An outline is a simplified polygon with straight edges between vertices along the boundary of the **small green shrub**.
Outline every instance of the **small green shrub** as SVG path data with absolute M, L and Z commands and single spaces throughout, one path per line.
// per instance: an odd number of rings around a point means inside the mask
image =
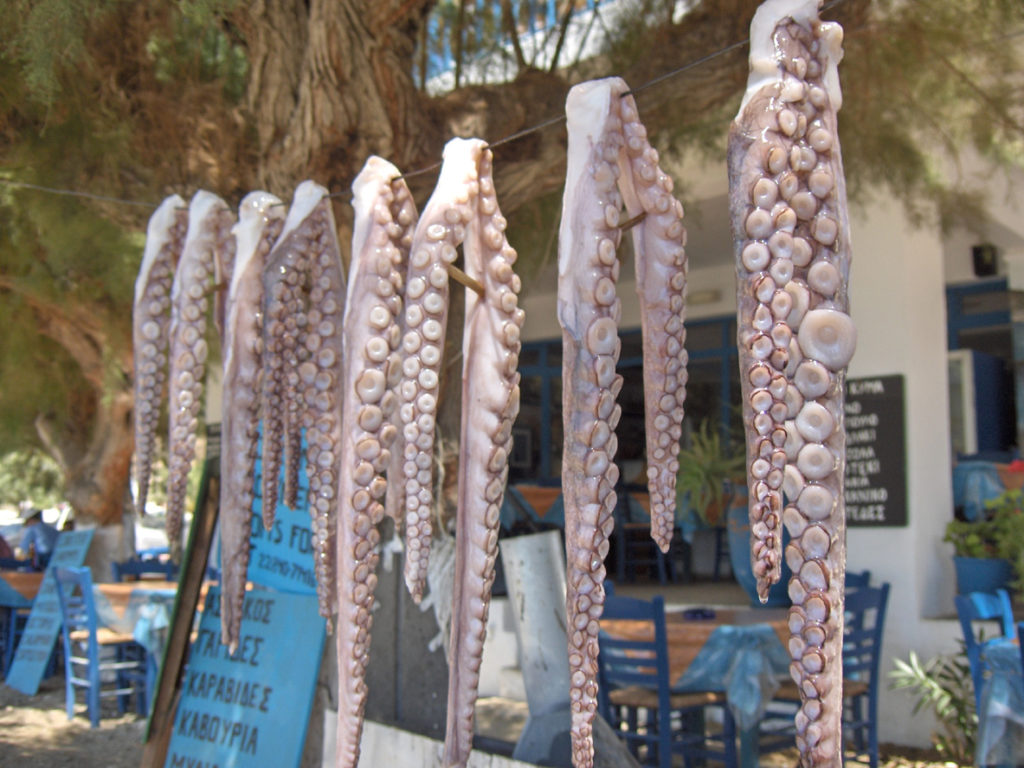
M 923 709 L 932 709 L 939 723 L 939 731 L 932 733 L 932 744 L 946 759 L 961 765 L 973 765 L 978 726 L 970 668 L 962 640 L 961 651 L 954 655 L 940 655 L 922 664 L 914 651 L 910 652 L 909 661 L 894 659 L 895 668 L 889 675 L 892 689 L 908 691 L 918 696 L 913 709 L 914 715 Z

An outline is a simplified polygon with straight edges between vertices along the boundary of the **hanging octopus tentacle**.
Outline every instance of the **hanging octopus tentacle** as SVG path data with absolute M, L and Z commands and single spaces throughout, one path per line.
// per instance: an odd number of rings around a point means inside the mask
M 797 741 L 803 766 L 841 766 L 843 594 L 845 555 L 843 380 L 856 343 L 856 331 L 848 312 L 849 230 L 836 113 L 840 105 L 837 68 L 841 55 L 842 28 L 819 20 L 817 0 L 770 0 L 758 10 L 751 27 L 751 78 L 743 105 L 730 134 L 730 178 L 738 273 L 740 359 L 748 442 L 753 550 L 761 594 L 777 577 L 782 519 L 792 538 L 784 554 L 793 574 L 789 585 L 791 674 L 803 699 L 796 717 Z M 782 488 L 790 504 L 782 512 Z
M 492 175 L 492 158 L 483 141 L 455 139 L 445 149 L 445 165 L 471 175 L 458 180 L 442 171 L 444 182 L 456 181 L 470 191 L 468 205 L 457 201 L 454 206 L 467 226 L 463 248 L 466 273 L 483 285 L 483 297 L 467 289 L 463 351 L 462 400 L 454 590 L 452 614 L 446 735 L 443 766 L 465 766 L 472 746 L 474 713 L 491 591 L 495 575 L 500 512 L 507 480 L 512 424 L 519 412 L 519 375 L 517 370 L 524 311 L 517 307 L 521 281 L 512 269 L 517 255 L 505 237 L 506 222 L 498 207 Z M 439 184 L 435 195 L 446 194 L 461 200 L 459 189 Z
M 604 601 L 605 558 L 614 524 L 615 488 L 619 472 L 613 460 L 618 446 L 615 431 L 622 409 L 615 401 L 623 381 L 615 370 L 621 346 L 617 331 L 621 310 L 617 294 L 620 195 L 616 187 L 619 155 L 623 142 L 616 80 L 586 82 L 573 87 L 567 96 L 568 142 L 567 172 L 559 239 L 558 317 L 563 330 L 563 403 L 564 439 L 562 472 L 567 562 L 567 618 L 573 761 L 575 768 L 589 768 L 593 763 L 592 723 L 597 703 L 598 624 Z
M 416 604 L 421 601 L 425 585 L 432 532 L 433 487 L 432 476 L 440 373 L 448 313 L 448 273 L 446 267 L 456 261 L 456 246 L 465 238 L 465 212 L 471 191 L 462 184 L 472 170 L 457 168 L 453 162 L 444 164 L 436 187 L 416 226 L 411 245 L 405 286 L 404 331 L 402 338 L 402 372 L 399 388 L 404 462 L 402 466 L 405 488 L 406 553 L 404 574 L 407 587 Z M 458 190 L 456 199 L 452 200 L 452 189 Z
M 334 568 L 336 491 L 340 465 L 341 409 L 338 387 L 344 371 L 341 336 L 344 303 L 344 277 L 333 214 L 326 189 L 307 180 L 298 186 L 282 233 L 266 262 L 264 273 L 263 487 L 264 525 L 272 524 L 277 497 L 283 440 L 306 428 L 306 460 L 314 562 L 320 614 L 329 618 L 334 612 L 335 573 Z M 298 445 L 287 448 L 297 457 Z
M 235 218 L 223 200 L 209 192 L 199 190 L 190 202 L 188 230 L 172 288 L 172 309 L 169 333 L 170 337 L 169 455 L 166 530 L 172 559 L 179 561 L 181 553 L 181 530 L 188 476 L 194 457 L 199 411 L 201 406 L 208 349 L 205 337 L 208 296 L 214 288 L 216 253 L 235 249 L 231 229 Z
M 304 409 L 297 367 L 309 362 L 309 356 L 300 345 L 286 350 L 286 389 L 288 399 L 286 403 L 283 453 L 284 467 L 284 482 L 281 500 L 291 510 L 297 509 L 299 501 L 303 429 L 309 426 L 303 418 Z M 297 364 L 296 368 L 287 369 L 293 363 Z
M 391 182 L 392 194 L 390 205 L 392 224 L 389 228 L 389 235 L 398 252 L 397 270 L 402 283 L 396 290 L 400 297 L 405 293 L 404 279 L 408 271 L 409 256 L 418 216 L 415 203 L 405 181 L 395 176 Z M 403 425 L 397 408 L 387 421 L 396 426 L 395 437 L 390 450 L 391 458 L 386 472 L 388 487 L 384 504 L 385 514 L 394 521 L 396 535 L 401 528 L 405 512 L 404 446 Z M 404 332 L 404 315 L 400 305 L 396 312 L 396 342 L 392 346 L 388 365 L 389 377 L 389 388 L 399 394 L 400 378 L 404 363 L 404 353 L 402 343 Z
M 305 320 L 303 295 L 308 278 L 310 245 L 307 238 L 293 232 L 316 203 L 312 198 L 299 199 L 297 192 L 286 223 L 286 228 L 267 260 L 264 271 L 264 368 L 262 401 L 263 427 L 261 459 L 262 473 L 262 515 L 265 528 L 271 530 L 279 500 L 281 468 L 285 451 L 285 444 L 299 418 L 297 359 L 298 333 L 297 317 Z M 293 450 L 290 454 L 297 457 L 298 452 Z M 285 234 L 292 237 L 285 243 Z M 297 475 L 292 484 L 297 487 Z
M 397 320 L 401 309 L 402 272 L 410 220 L 404 226 L 393 217 L 395 211 L 409 213 L 412 202 L 404 183 L 391 183 L 400 174 L 394 166 L 379 157 L 370 157 L 353 184 L 355 223 L 344 320 L 343 347 L 346 363 L 341 383 L 343 428 L 340 445 L 340 477 L 337 487 L 338 502 L 344 513 L 337 526 L 337 590 L 339 609 L 337 632 L 338 688 L 337 766 L 356 766 L 366 697 L 365 673 L 369 652 L 379 539 L 377 527 L 383 516 L 383 501 L 387 484 L 384 477 L 397 431 L 394 421 L 398 398 L 388 380 L 395 375 L 389 369 L 400 364 L 391 357 L 400 342 Z
M 136 478 L 137 485 L 136 510 L 139 517 L 145 514 L 163 387 L 166 375 L 172 280 L 184 242 L 187 226 L 187 213 L 185 201 L 179 195 L 171 195 L 162 202 L 149 220 L 144 255 L 136 281 L 133 311 L 134 411 Z
M 619 107 L 625 143 L 619 154 L 619 185 L 629 218 L 646 214 L 632 230 L 637 286 L 642 325 L 647 473 L 651 504 L 651 534 L 661 549 L 667 553 L 675 527 L 676 479 L 679 467 L 677 456 L 683 421 L 687 376 L 687 354 L 685 348 L 685 297 L 687 270 L 682 204 L 672 196 L 673 182 L 659 167 L 657 151 L 649 144 L 632 96 L 621 95 Z M 625 94 L 625 82 L 613 82 L 614 95 Z
M 222 572 L 221 579 L 222 593 L 221 612 L 222 640 L 233 654 L 238 642 L 246 584 L 254 493 L 253 483 L 259 436 L 259 394 L 261 390 L 263 285 L 262 276 L 265 261 L 284 224 L 285 209 L 278 198 L 265 192 L 252 192 L 241 201 L 239 221 L 234 230 L 237 246 L 237 255 L 225 304 L 223 396 L 220 503 L 219 519 Z

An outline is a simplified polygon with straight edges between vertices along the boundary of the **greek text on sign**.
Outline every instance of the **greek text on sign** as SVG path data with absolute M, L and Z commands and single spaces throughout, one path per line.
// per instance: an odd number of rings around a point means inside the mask
M 878 377 L 847 380 L 845 410 L 846 447 L 845 500 L 847 524 L 851 526 L 903 526 L 907 524 L 905 431 L 904 416 L 904 380 L 900 374 Z
M 246 593 L 239 644 L 234 655 L 220 641 L 220 589 L 212 588 L 208 594 L 196 638 L 191 647 L 165 768 L 175 768 L 194 765 L 244 768 L 262 766 L 298 766 L 301 757 L 325 632 L 325 620 L 318 615 L 316 597 L 255 589 Z

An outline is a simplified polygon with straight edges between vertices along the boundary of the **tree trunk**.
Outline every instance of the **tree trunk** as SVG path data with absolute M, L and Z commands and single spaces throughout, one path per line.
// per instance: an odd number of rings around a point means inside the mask
M 68 299 L 58 302 L 20 292 L 13 281 L 0 278 L 0 287 L 19 293 L 33 315 L 39 332 L 59 344 L 68 355 L 68 365 L 77 365 L 82 381 L 81 386 L 68 388 L 70 401 L 63 419 L 51 414 L 39 414 L 34 421 L 37 436 L 44 449 L 57 463 L 65 478 L 65 493 L 78 521 L 104 526 L 120 523 L 129 491 L 129 480 L 134 438 L 132 424 L 133 395 L 130 384 L 131 344 L 124 339 L 112 339 L 103 321 L 92 312 Z M 120 350 L 111 356 L 109 349 Z
M 313 0 L 307 4 L 299 0 L 263 0 L 238 23 L 246 37 L 251 65 L 248 99 L 259 142 L 260 182 L 284 195 L 304 178 L 315 177 L 344 199 L 357 172 L 370 154 L 383 155 L 406 173 L 438 162 L 445 141 L 455 136 L 497 140 L 563 114 L 569 82 L 567 72 L 547 73 L 525 68 L 512 83 L 466 87 L 433 99 L 417 89 L 412 77 L 415 46 L 432 4 L 431 0 L 388 0 L 374 4 L 359 0 Z M 658 76 L 744 40 L 759 0 L 705 0 L 678 23 L 642 28 L 627 51 L 587 61 L 573 77 L 601 77 L 614 72 L 636 88 Z M 740 47 L 643 91 L 638 97 L 642 117 L 652 133 L 669 127 L 676 136 L 736 101 L 747 76 L 747 48 Z M 565 130 L 557 124 L 496 149 L 496 186 L 506 215 L 528 200 L 560 188 L 565 172 Z M 868 0 L 851 0 L 838 9 L 847 25 L 863 21 Z M 437 173 L 427 173 L 408 181 L 421 205 L 432 188 Z M 336 209 L 342 225 L 351 217 L 347 205 Z M 636 62 L 618 65 L 616 58 Z
M 133 396 L 130 391 L 122 391 L 115 394 L 107 394 L 85 424 L 56 425 L 43 416 L 36 418 L 37 433 L 47 452 L 58 461 L 65 478 L 65 496 L 75 512 L 76 520 L 99 525 L 119 524 L 126 506 L 133 446 L 132 412 Z M 77 439 L 87 423 L 91 426 L 91 434 L 84 444 Z

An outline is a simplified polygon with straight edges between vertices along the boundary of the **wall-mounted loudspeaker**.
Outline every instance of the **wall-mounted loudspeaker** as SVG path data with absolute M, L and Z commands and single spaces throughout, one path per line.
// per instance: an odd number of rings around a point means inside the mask
M 974 274 L 978 277 L 987 277 L 996 276 L 999 270 L 998 265 L 998 249 L 994 245 L 985 243 L 977 245 L 971 247 Z

